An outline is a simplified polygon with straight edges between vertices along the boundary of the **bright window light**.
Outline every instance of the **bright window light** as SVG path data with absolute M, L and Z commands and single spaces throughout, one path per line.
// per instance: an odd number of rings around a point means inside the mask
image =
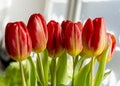
M 112 1 L 110 0 L 82 0 L 85 2 L 96 2 L 107 1 Z

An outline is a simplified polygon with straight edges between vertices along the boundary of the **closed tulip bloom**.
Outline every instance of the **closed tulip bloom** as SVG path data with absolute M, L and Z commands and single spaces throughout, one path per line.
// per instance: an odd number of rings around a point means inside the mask
M 71 23 L 73 22 L 69 20 L 65 20 L 61 23 L 62 31 L 62 39 L 64 43 L 63 44 L 64 49 L 65 47 L 66 42 L 65 37 L 65 30 L 67 26 Z
M 28 27 L 28 30 L 30 34 L 32 41 L 32 47 L 34 52 L 38 53 L 42 51 L 46 48 L 48 37 L 47 26 L 46 22 L 44 18 L 41 14 L 34 14 L 30 16 L 27 27 Z
M 110 33 L 107 33 L 107 42 L 105 48 L 105 50 L 108 46 L 109 51 L 108 49 L 107 61 L 105 62 L 110 62 L 115 51 L 116 43 L 116 39 L 114 35 Z M 97 60 L 99 61 L 103 58 L 101 57 L 102 55 L 101 53 L 98 57 L 97 55 Z M 103 50 L 103 52 L 104 52 L 104 51 Z
M 92 20 L 89 18 L 86 22 L 83 28 L 82 39 L 84 50 L 83 48 L 84 52 L 88 55 L 87 56 L 91 57 L 99 55 L 103 52 L 106 42 L 106 28 L 104 19 L 100 17 L 101 18 L 96 18 L 93 20 Z
M 70 21 L 66 21 L 66 24 L 65 22 L 63 26 L 62 24 L 63 30 L 65 26 L 65 30 L 63 31 L 64 37 L 64 44 L 65 48 L 70 55 L 74 57 L 75 56 L 79 54 L 82 50 L 83 46 L 82 45 L 82 23 L 80 22 L 74 23 Z
M 112 59 L 112 57 L 115 51 L 116 43 L 116 39 L 114 35 L 109 33 L 108 34 L 108 39 L 107 43 L 108 41 L 109 51 L 107 59 L 107 63 L 108 62 Z
M 50 56 L 53 58 L 55 58 L 59 56 L 63 53 L 64 49 L 63 50 L 62 36 L 61 34 L 62 30 L 62 29 L 59 23 L 53 20 L 52 20 L 48 23 L 47 28 L 48 26 L 48 40 L 47 47 L 49 55 Z
M 8 53 L 11 57 L 12 58 L 15 60 L 20 61 L 25 59 L 30 55 L 32 48 L 32 44 L 31 39 L 26 26 L 23 22 L 14 22 L 12 23 L 8 23 L 5 30 L 5 43 L 6 49 Z

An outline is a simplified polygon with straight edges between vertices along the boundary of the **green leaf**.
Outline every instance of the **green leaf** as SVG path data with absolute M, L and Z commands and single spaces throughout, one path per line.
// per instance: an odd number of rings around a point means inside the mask
M 90 64 L 92 63 L 89 63 L 83 67 L 76 75 L 74 79 L 74 86 L 89 86 L 89 82 L 90 74 Z
M 64 84 L 58 84 L 60 85 L 56 85 L 59 86 L 67 86 Z
M 100 86 L 101 83 L 103 79 L 105 69 L 106 65 L 106 61 L 108 53 L 108 47 L 103 53 L 101 58 L 102 58 L 99 63 L 99 65 L 98 70 L 96 75 L 95 80 L 94 86 Z
M 29 85 L 26 86 L 37 86 L 37 76 L 35 64 L 32 58 L 33 57 L 29 57 L 28 59 L 29 65 L 29 74 L 28 72 L 29 76 Z
M 58 59 L 57 66 L 57 70 L 56 75 L 57 81 L 56 82 L 57 86 L 60 86 L 60 84 L 65 84 L 66 86 L 67 82 L 67 53 L 65 52 L 64 51 L 63 55 L 61 55 Z
M 90 83 L 91 77 L 91 76 L 90 72 L 89 72 L 86 78 L 86 80 L 85 84 L 86 82 L 85 86 L 90 86 L 91 81 Z
M 56 86 L 57 82 L 56 84 L 56 58 L 52 58 L 50 68 L 51 80 L 51 86 Z
M 20 70 L 18 62 L 14 62 L 10 63 L 10 64 L 7 68 L 5 73 L 5 77 L 6 85 L 5 86 L 22 86 L 22 83 Z M 1 85 L 3 86 L 5 85 Z M 18 77 L 19 77 L 19 78 L 18 79 Z
M 2 71 L 0 73 L 0 86 L 9 86 L 9 81 L 10 80 L 6 79 L 6 73 Z
M 111 71 L 110 69 L 109 71 L 105 72 L 103 77 L 103 81 L 109 74 L 110 76 Z
M 86 58 L 86 55 L 82 55 L 78 61 L 76 62 L 75 67 L 75 76 L 81 68 L 83 63 Z M 77 58 L 78 60 L 78 55 Z M 76 59 L 76 58 L 75 57 L 75 59 Z

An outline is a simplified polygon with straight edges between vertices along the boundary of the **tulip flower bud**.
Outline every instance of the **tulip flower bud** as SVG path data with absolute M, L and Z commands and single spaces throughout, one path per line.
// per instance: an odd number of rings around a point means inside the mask
M 47 26 L 46 22 L 44 18 L 41 14 L 34 14 L 30 16 L 27 27 L 28 27 L 28 30 L 30 34 L 32 41 L 32 45 L 33 51 L 38 53 L 42 51 L 46 48 L 48 37 Z
M 115 51 L 116 43 L 116 39 L 114 35 L 109 33 L 108 34 L 108 39 L 107 43 L 108 41 L 109 51 L 107 61 L 108 63 L 110 61 Z
M 66 42 L 65 37 L 65 30 L 67 26 L 71 23 L 73 22 L 69 20 L 64 21 L 66 20 L 64 20 L 61 25 L 62 29 L 62 39 L 64 43 L 63 44 L 64 49 L 65 47 Z
M 48 26 L 48 40 L 47 47 L 49 55 L 50 56 L 53 58 L 54 58 L 61 55 L 62 54 L 64 50 L 63 49 L 62 36 L 61 31 L 62 33 L 62 29 L 58 22 L 57 22 L 53 20 L 52 20 L 48 23 L 47 28 Z
M 73 57 L 77 55 L 81 52 L 83 47 L 82 44 L 82 26 L 81 22 L 73 23 L 70 21 L 65 21 L 67 22 L 63 21 L 62 26 L 62 27 L 64 30 L 63 29 L 64 39 L 64 44 L 65 48 L 69 54 L 73 56 Z
M 106 29 L 105 22 L 103 18 L 95 18 L 93 21 L 89 18 L 86 22 L 83 28 L 82 39 L 84 49 L 83 49 L 87 56 L 90 57 L 96 56 L 101 54 L 103 52 L 106 42 Z
M 32 44 L 31 39 L 26 26 L 23 22 L 16 22 L 12 23 L 8 23 L 5 30 L 5 43 L 6 49 L 8 53 L 11 57 L 12 58 L 15 60 L 21 61 L 22 60 L 26 59 L 30 54 L 32 50 Z
M 108 51 L 107 61 L 105 62 L 110 62 L 115 51 L 116 43 L 116 39 L 114 35 L 110 33 L 107 33 L 107 42 L 105 48 L 106 50 L 107 46 L 109 50 Z M 101 53 L 98 57 L 97 55 L 97 60 L 99 61 L 103 58 L 101 57 L 102 55 Z M 103 50 L 103 52 L 104 52 L 104 51 Z

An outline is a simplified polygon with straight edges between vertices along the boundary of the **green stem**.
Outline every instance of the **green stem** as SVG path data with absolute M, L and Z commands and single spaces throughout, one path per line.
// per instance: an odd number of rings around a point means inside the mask
M 41 75 L 41 77 L 39 76 L 39 78 L 41 78 L 42 81 L 41 81 L 43 85 L 43 86 L 45 86 L 45 79 L 44 79 L 44 69 L 43 69 L 43 63 L 42 63 L 42 60 L 40 56 L 39 53 L 37 53 L 37 56 L 38 57 L 37 59 L 39 64 L 39 69 L 38 70 L 39 70 L 39 72 L 41 72 L 39 73 Z M 41 74 L 40 73 L 41 73 Z
M 106 65 L 106 60 L 108 55 L 109 47 L 107 47 L 103 52 L 101 58 L 100 63 L 99 61 L 99 65 L 95 79 L 95 81 L 94 85 L 96 86 L 100 86 L 101 83 L 103 79 L 105 69 Z
M 92 57 L 91 60 L 91 86 L 94 86 L 94 65 L 95 57 Z
M 73 56 L 73 70 L 72 81 L 72 86 L 74 86 L 74 82 L 75 70 L 75 58 Z
M 26 83 L 24 73 L 22 65 L 22 63 L 23 62 L 19 61 L 20 68 L 22 81 L 22 86 L 26 86 Z
M 56 86 L 56 58 L 53 58 L 52 61 L 52 69 L 51 82 L 51 86 Z

